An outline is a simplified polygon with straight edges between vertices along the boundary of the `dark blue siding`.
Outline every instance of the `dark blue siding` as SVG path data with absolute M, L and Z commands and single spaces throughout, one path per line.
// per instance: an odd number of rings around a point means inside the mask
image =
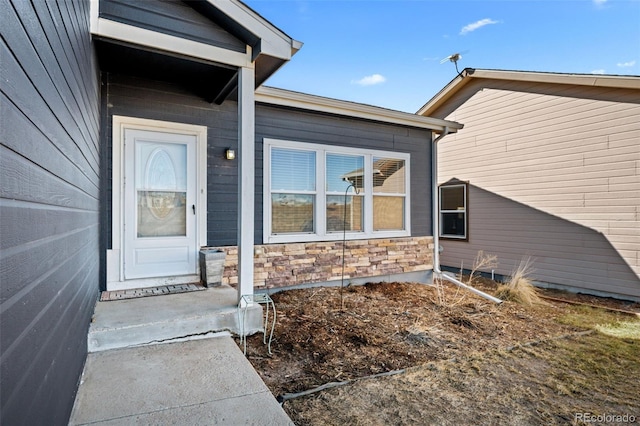
M 245 52 L 246 44 L 233 36 L 213 21 L 207 18 L 191 7 L 185 2 L 178 0 L 146 1 L 140 0 L 136 1 L 128 0 L 100 0 L 100 16 L 104 18 L 150 30 L 228 49 L 240 52 Z
M 221 105 L 212 104 L 192 94 L 186 89 L 170 83 L 139 79 L 134 77 L 103 73 L 103 97 L 105 104 L 103 110 L 103 136 L 106 140 L 105 151 L 108 169 L 107 182 L 111 182 L 112 122 L 113 115 L 118 115 L 190 124 L 207 126 L 208 146 L 207 152 L 208 212 L 208 245 L 235 245 L 237 234 L 237 161 L 224 160 L 224 152 L 227 147 L 237 149 L 237 102 L 227 101 Z M 106 192 L 105 209 L 107 240 L 107 247 L 111 249 L 111 208 L 112 200 L 111 185 L 109 184 Z
M 176 84 L 140 79 L 133 77 L 104 73 L 103 78 L 103 136 L 106 140 L 105 147 L 105 168 L 109 170 L 105 180 L 111 183 L 110 159 L 112 147 L 111 126 L 113 115 L 119 115 L 208 126 L 208 231 L 207 244 L 211 246 L 235 245 L 237 241 L 237 162 L 224 159 L 225 148 L 237 148 L 237 102 L 227 101 L 220 106 L 208 103 Z M 329 144 L 411 153 L 411 173 L 412 235 L 417 236 L 431 235 L 430 131 L 400 126 L 289 109 L 258 104 L 256 108 L 256 127 L 255 244 L 263 244 L 262 227 L 262 173 L 263 165 L 262 142 L 264 138 L 275 138 L 323 144 Z M 110 226 L 111 214 L 111 189 L 109 184 L 105 203 L 107 247 L 111 248 Z
M 262 204 L 262 139 L 267 138 L 322 144 L 411 153 L 411 236 L 431 236 L 431 160 L 430 151 L 431 131 L 362 120 L 263 105 L 256 107 L 256 179 L 259 183 L 256 187 L 256 201 Z M 256 234 L 262 235 L 262 209 L 256 211 Z
M 0 423 L 10 425 L 67 424 L 86 355 L 86 335 L 98 293 L 99 273 L 99 144 L 98 81 L 89 33 L 89 2 L 29 2 L 21 0 L 3 0 L 1 5 L 0 80 L 0 265 L 0 346 L 2 350 L 0 366 Z

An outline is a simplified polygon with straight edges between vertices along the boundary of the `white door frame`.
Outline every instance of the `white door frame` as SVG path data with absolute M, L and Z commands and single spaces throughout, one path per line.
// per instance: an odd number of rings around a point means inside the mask
M 112 123 L 112 158 L 113 164 L 112 187 L 112 210 L 111 214 L 112 234 L 112 248 L 107 251 L 107 291 L 136 288 L 151 287 L 161 285 L 191 282 L 199 280 L 199 265 L 196 261 L 196 274 L 174 277 L 167 277 L 124 280 L 124 205 L 123 201 L 124 193 L 124 139 L 125 129 L 143 130 L 192 135 L 196 137 L 196 191 L 197 197 L 196 244 L 198 248 L 207 245 L 207 126 L 202 126 L 114 115 Z

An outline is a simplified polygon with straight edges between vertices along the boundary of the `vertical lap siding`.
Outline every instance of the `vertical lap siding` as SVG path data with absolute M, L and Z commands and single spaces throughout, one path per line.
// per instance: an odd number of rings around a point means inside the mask
M 465 128 L 455 135 L 447 137 L 440 146 L 439 171 L 440 183 L 455 178 L 470 181 L 470 239 L 468 243 L 444 241 L 443 264 L 458 267 L 462 261 L 469 267 L 478 250 L 496 253 L 500 259 L 499 273 L 509 274 L 512 267 L 524 254 L 534 257 L 537 280 L 623 296 L 640 298 L 640 94 L 638 90 L 499 82 L 484 84 L 485 88 L 479 92 L 476 81 L 461 98 L 474 93 L 466 102 L 452 100 L 459 107 L 446 118 L 464 122 Z
M 2 351 L 0 364 L 1 406 L 0 423 L 9 425 L 34 424 L 67 424 L 86 354 L 86 336 L 94 304 L 97 298 L 99 277 L 99 146 L 98 81 L 89 32 L 89 3 L 79 1 L 57 2 L 35 2 L 2 0 L 0 26 L 2 33 L 0 71 L 0 236 L 0 344 Z

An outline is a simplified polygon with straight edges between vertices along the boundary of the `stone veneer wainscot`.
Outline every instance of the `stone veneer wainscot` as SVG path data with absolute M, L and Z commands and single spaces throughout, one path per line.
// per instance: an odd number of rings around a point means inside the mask
M 254 287 L 259 288 L 283 287 L 301 284 L 342 280 L 342 241 L 324 242 L 296 243 L 256 245 L 254 252 Z M 344 279 L 370 277 L 432 270 L 433 250 L 433 237 L 408 237 L 359 240 L 346 241 L 344 275 Z M 223 284 L 236 285 L 238 280 L 237 269 L 238 250 L 236 246 L 212 247 L 226 252 L 225 267 L 222 280 Z

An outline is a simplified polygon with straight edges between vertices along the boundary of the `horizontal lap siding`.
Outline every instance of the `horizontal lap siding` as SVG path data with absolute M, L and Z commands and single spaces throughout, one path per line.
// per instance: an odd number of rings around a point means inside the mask
M 154 31 L 175 36 L 240 52 L 244 52 L 246 48 L 245 44 L 192 8 L 185 2 L 174 0 L 149 1 L 145 0 L 134 1 L 128 0 L 100 0 L 100 17 Z
M 462 122 L 466 127 L 457 134 L 446 137 L 439 147 L 439 178 L 441 183 L 456 178 L 471 182 L 469 243 L 445 241 L 442 263 L 457 267 L 461 261 L 470 266 L 478 250 L 499 254 L 500 266 L 497 271 L 506 275 L 522 255 L 529 254 L 535 259 L 536 279 L 580 288 L 640 297 L 640 130 L 640 92 L 634 90 L 563 86 L 556 88 L 541 84 L 507 83 L 493 82 L 493 87 L 478 91 L 447 118 Z M 473 82 L 464 97 L 478 89 L 478 82 Z
M 103 136 L 106 140 L 104 156 L 107 182 L 111 182 L 112 120 L 113 115 L 119 115 L 207 126 L 208 132 L 208 207 L 208 230 L 207 245 L 212 246 L 237 245 L 237 161 L 224 160 L 224 151 L 228 148 L 238 149 L 237 136 L 237 103 L 229 100 L 219 106 L 205 101 L 176 85 L 113 74 L 103 73 Z M 263 161 L 262 142 L 264 138 L 272 138 L 411 153 L 411 170 L 412 236 L 431 236 L 431 197 L 430 178 L 429 131 L 330 116 L 259 105 L 256 107 L 255 218 L 255 244 L 262 244 L 262 195 Z M 107 184 L 105 203 L 105 232 L 107 236 L 107 248 L 111 248 L 111 185 Z
M 257 183 L 262 181 L 262 142 L 264 138 L 269 138 L 301 142 L 397 152 L 411 153 L 410 171 L 411 187 L 411 236 L 431 236 L 431 166 L 430 147 L 431 135 L 429 131 L 388 124 L 378 123 L 362 120 L 263 105 L 258 105 L 256 109 L 256 134 L 258 158 L 256 172 Z M 256 232 L 262 232 L 262 213 L 256 215 Z M 263 189 L 261 183 L 256 188 L 256 199 L 262 200 Z
M 111 162 L 112 144 L 112 116 L 117 115 L 206 126 L 207 130 L 207 156 L 208 226 L 207 245 L 212 246 L 235 245 L 237 237 L 237 162 L 224 159 L 224 153 L 227 148 L 238 149 L 237 110 L 237 102 L 227 101 L 221 105 L 212 104 L 176 85 L 113 74 L 103 73 L 103 136 L 106 140 L 105 149 L 108 171 L 106 178 L 108 185 L 105 202 L 107 248 L 111 248 L 111 213 L 112 195 L 110 182 L 112 178 Z
M 14 425 L 27 424 L 67 424 L 86 354 L 86 334 L 98 292 L 99 272 L 99 144 L 98 83 L 89 32 L 89 2 L 32 2 L 3 0 L 0 28 L 2 32 L 0 71 L 0 219 L 0 345 L 2 349 L 0 372 L 1 423 Z

